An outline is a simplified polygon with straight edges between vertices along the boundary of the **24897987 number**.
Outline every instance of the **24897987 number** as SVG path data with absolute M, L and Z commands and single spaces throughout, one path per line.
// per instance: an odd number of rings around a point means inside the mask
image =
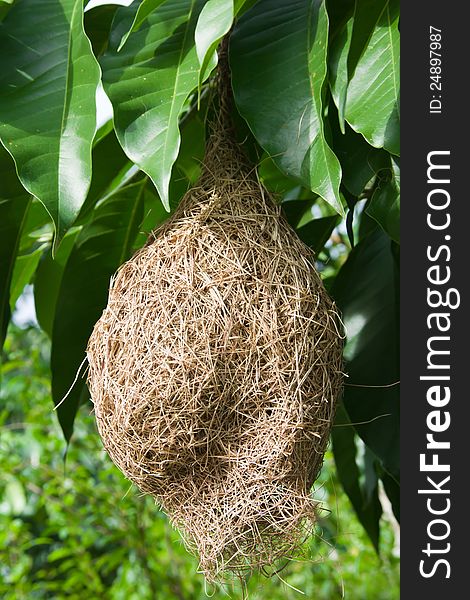
M 429 87 L 431 92 L 438 92 L 433 94 L 429 105 L 430 113 L 441 114 L 442 104 L 441 98 L 442 86 L 441 80 L 442 76 L 442 33 L 441 29 L 431 26 L 430 25 L 429 32 L 429 76 L 430 82 Z

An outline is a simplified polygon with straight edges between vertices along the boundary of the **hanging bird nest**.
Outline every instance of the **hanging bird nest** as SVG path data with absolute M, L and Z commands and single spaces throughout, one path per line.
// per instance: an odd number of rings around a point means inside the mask
M 240 577 L 295 553 L 312 530 L 318 507 L 310 491 L 321 467 L 338 398 L 342 387 L 342 330 L 340 318 L 314 266 L 314 255 L 292 230 L 235 141 L 224 96 L 220 114 L 209 141 L 199 184 L 188 192 L 173 216 L 151 235 L 146 245 L 119 269 L 112 282 L 107 306 L 96 325 L 88 344 L 89 384 L 99 432 L 107 452 L 122 472 L 144 492 L 153 495 L 182 534 L 188 548 L 199 556 L 200 568 L 209 580 L 221 579 L 230 574 Z

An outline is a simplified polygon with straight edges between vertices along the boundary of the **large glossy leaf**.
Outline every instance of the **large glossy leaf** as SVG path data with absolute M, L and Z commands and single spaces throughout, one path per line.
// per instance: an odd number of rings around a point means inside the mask
M 345 366 L 348 377 L 345 382 L 344 405 L 350 418 L 361 438 L 380 460 L 385 470 L 397 480 L 399 476 L 399 333 L 398 296 L 398 275 L 389 237 L 376 226 L 352 251 L 337 276 L 332 289 L 332 294 L 341 310 L 347 333 L 347 343 L 345 347 Z
M 234 4 L 233 0 L 208 0 L 202 9 L 198 19 L 195 31 L 195 38 L 196 50 L 200 66 L 198 82 L 199 91 L 208 66 L 212 62 L 215 67 L 216 57 L 216 48 L 221 39 L 230 29 L 232 25 L 234 17 Z
M 280 3 L 275 0 L 261 0 L 242 16 L 231 37 L 230 56 L 234 94 L 239 111 L 247 121 L 257 140 L 287 175 L 294 178 L 317 193 L 343 214 L 339 191 L 341 172 L 340 164 L 325 139 L 323 116 L 323 103 L 328 37 L 328 19 L 323 0 L 297 0 Z
M 380 520 L 382 510 L 378 495 L 377 477 L 374 485 L 364 488 L 361 484 L 361 471 L 358 465 L 356 433 L 343 406 L 339 405 L 332 431 L 332 438 L 333 452 L 339 479 L 343 488 L 350 500 L 359 519 L 375 548 L 379 552 Z
M 337 34 L 330 47 L 329 60 L 329 79 L 333 97 L 335 101 L 338 111 L 338 116 L 341 132 L 345 134 L 345 107 L 349 80 L 348 63 L 347 63 L 349 48 L 350 46 L 354 21 L 352 15 Z
M 351 40 L 347 58 L 348 80 L 350 81 L 363 54 L 369 45 L 375 29 L 378 23 L 387 9 L 390 0 L 357 0 L 355 3 L 353 24 Z
M 330 82 L 333 96 L 339 111 L 341 122 L 344 117 L 354 130 L 362 134 L 372 146 L 385 149 L 394 154 L 399 154 L 399 97 L 400 93 L 399 74 L 399 8 L 397 0 L 387 0 L 384 2 L 371 4 L 376 10 L 370 10 L 360 2 L 356 3 L 356 12 L 345 25 L 343 31 L 335 39 L 330 55 Z M 381 8 L 379 13 L 377 6 Z
M 0 146 L 0 352 L 3 345 L 10 316 L 10 307 L 9 303 L 10 291 L 10 285 L 23 227 L 27 214 L 30 198 L 18 181 L 12 159 L 4 149 Z
M 201 172 L 201 167 L 205 149 L 205 127 L 197 112 L 192 112 L 185 117 L 181 125 L 181 144 L 179 153 L 172 172 L 169 189 L 169 193 L 171 212 L 175 210 L 182 198 L 189 188 L 195 184 Z M 135 250 L 145 243 L 150 232 L 162 224 L 170 215 L 164 208 L 153 185 L 149 181 L 145 187 L 144 196 L 144 217 L 137 237 L 134 244 Z
M 32 279 L 40 260 L 41 256 L 48 247 L 48 244 L 43 244 L 27 253 L 17 257 L 15 262 L 10 289 L 10 308 L 13 312 L 17 301 L 27 284 L 31 283 Z
M 150 14 L 160 6 L 165 0 L 134 0 L 129 10 L 125 12 L 125 18 L 119 21 L 119 28 L 115 30 L 115 35 L 122 35 L 118 46 L 118 51 L 120 51 L 131 34 L 132 33 L 138 30 Z
M 100 56 L 108 48 L 109 37 L 112 21 L 119 6 L 111 4 L 105 4 L 85 11 L 84 16 L 84 28 L 87 35 L 91 42 L 93 51 L 96 57 Z
M 331 45 L 330 58 L 330 79 L 337 101 L 341 130 L 344 134 L 344 113 L 348 87 L 350 81 L 354 73 L 360 58 L 368 44 L 378 20 L 387 6 L 388 0 L 362 0 L 352 3 L 344 2 L 342 7 L 335 6 L 332 12 L 338 11 L 333 18 L 334 24 L 338 25 L 337 20 L 339 16 L 342 27 L 334 32 L 335 39 Z
M 326 4 L 330 22 L 330 29 L 332 37 L 336 35 L 338 31 L 350 17 L 354 12 L 355 4 L 355 0 L 327 0 Z
M 113 47 L 102 57 L 104 87 L 114 107 L 114 121 L 118 138 L 128 157 L 150 176 L 158 191 L 164 205 L 169 211 L 169 198 L 168 191 L 172 167 L 177 157 L 180 144 L 178 121 L 188 96 L 197 87 L 199 66 L 194 41 L 194 33 L 202 2 L 198 0 L 167 0 L 147 17 L 139 29 L 131 35 L 120 52 L 116 51 L 121 39 L 118 34 L 112 41 Z M 131 7 L 121 9 L 116 16 L 116 27 L 119 31 L 119 20 L 125 19 Z
M 93 173 L 90 188 L 85 201 L 80 211 L 79 217 L 77 222 L 82 223 L 87 217 L 97 202 L 105 196 L 112 193 L 117 188 L 128 184 L 130 179 L 135 176 L 138 170 L 123 152 L 113 129 L 101 139 L 95 142 L 92 153 L 92 157 Z
M 388 170 L 379 181 L 367 209 L 367 213 L 380 224 L 384 230 L 395 242 L 400 243 L 400 172 L 399 159 L 395 157 L 391 157 L 391 165 Z
M 181 142 L 177 160 L 174 165 L 170 182 L 169 189 L 170 211 L 173 212 L 178 206 L 185 193 L 196 183 L 202 170 L 202 164 L 205 151 L 205 137 L 206 133 L 204 124 L 196 112 L 191 111 L 185 115 L 184 121 L 181 126 Z
M 87 223 L 96 204 L 106 196 L 112 194 L 119 188 L 129 184 L 129 179 L 133 177 L 137 171 L 123 152 L 113 130 L 105 127 L 102 132 L 98 132 L 95 140 L 92 154 L 93 170 L 91 185 L 85 202 L 82 207 L 76 223 L 82 225 Z M 74 226 L 64 237 L 54 257 L 49 252 L 42 256 L 34 279 L 34 292 L 36 315 L 41 328 L 52 338 L 52 330 L 57 298 L 65 266 L 80 229 Z
M 338 223 L 339 215 L 329 216 L 314 219 L 303 225 L 296 230 L 302 241 L 312 248 L 316 255 L 321 251 L 333 232 L 333 230 Z
M 48 335 L 52 340 L 52 331 L 57 299 L 64 270 L 66 263 L 71 252 L 80 228 L 74 227 L 67 232 L 62 241 L 54 257 L 50 252 L 43 254 L 36 272 L 34 280 L 34 295 L 36 314 L 37 319 L 41 327 Z
M 62 237 L 77 215 L 86 196 L 91 176 L 91 147 L 96 125 L 95 94 L 99 79 L 99 67 L 92 53 L 90 43 L 83 30 L 83 0 L 18 0 L 0 26 L 0 54 L 2 58 L 2 68 L 0 74 L 0 137 L 5 147 L 15 159 L 20 179 L 27 190 L 43 202 L 54 222 L 58 237 Z
M 331 116 L 330 120 L 335 152 L 341 164 L 342 170 L 342 183 L 351 194 L 357 197 L 363 192 L 365 187 L 377 173 L 390 168 L 390 156 L 386 151 L 372 147 L 363 137 L 352 130 L 350 126 L 346 123 L 343 132 L 341 132 L 335 112 L 331 110 Z M 331 105 L 330 109 L 334 109 Z
M 94 325 L 106 303 L 110 277 L 121 263 L 129 256 L 142 216 L 142 198 L 145 180 L 125 187 L 97 207 L 89 224 L 80 232 L 64 269 L 57 298 L 52 335 L 51 369 L 52 373 L 52 394 L 55 405 L 59 404 L 70 388 L 84 358 L 87 341 Z M 73 424 L 84 382 L 80 376 L 67 397 L 57 409 L 59 419 L 65 438 L 69 441 L 73 431 Z

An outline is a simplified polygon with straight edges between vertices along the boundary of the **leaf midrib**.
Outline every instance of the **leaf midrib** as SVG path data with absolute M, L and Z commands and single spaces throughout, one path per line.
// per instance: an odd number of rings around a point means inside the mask
M 166 165 L 167 159 L 168 138 L 171 125 L 173 118 L 174 108 L 176 103 L 175 100 L 176 90 L 178 89 L 178 85 L 180 74 L 180 70 L 182 58 L 191 21 L 195 0 L 191 0 L 191 5 L 184 33 L 182 44 L 180 50 L 178 61 L 178 66 L 176 70 L 175 82 L 173 88 L 173 99 L 170 106 L 170 112 L 168 121 L 168 125 L 165 132 L 165 137 L 163 151 L 163 165 Z M 167 198 L 167 203 L 169 206 L 169 198 Z M 168 195 L 168 189 L 165 194 Z M 179 129 L 177 133 L 179 134 Z
M 394 51 L 392 33 L 391 28 L 391 24 L 390 7 L 388 1 L 387 6 L 387 10 L 388 34 L 390 42 L 390 51 L 392 58 L 391 62 L 393 78 L 393 82 L 395 94 L 395 102 L 398 102 L 398 90 L 397 73 L 395 67 L 395 61 L 396 57 Z M 397 115 L 399 121 L 400 119 L 399 112 L 397 109 Z
M 75 0 L 72 11 L 67 43 L 67 62 L 66 77 L 64 89 L 64 96 L 60 128 L 60 132 L 58 156 L 58 167 L 57 214 L 57 229 L 56 234 L 60 235 L 61 227 L 61 216 L 62 212 L 61 207 L 61 201 L 62 197 L 61 188 L 61 152 L 63 141 L 64 126 L 66 121 L 67 105 L 67 97 L 69 86 L 69 73 L 73 66 L 71 58 L 72 38 L 72 33 L 76 15 L 77 6 L 81 4 L 79 0 Z
M 319 134 L 317 134 L 316 138 L 320 137 L 320 144 L 321 150 L 328 175 L 329 186 L 336 200 L 334 189 L 332 189 L 331 183 L 333 180 L 332 173 L 326 154 L 325 141 L 323 133 L 324 132 L 321 111 L 322 106 L 321 93 L 319 98 L 320 106 L 320 111 L 316 105 L 313 87 L 313 82 L 310 71 L 309 65 L 307 66 L 310 89 L 312 100 L 312 107 L 314 104 L 318 114 L 319 130 Z M 311 20 L 313 7 L 315 0 L 311 0 L 309 7 L 307 27 L 307 58 L 309 55 L 309 49 L 311 46 Z M 328 42 L 328 33 L 325 43 L 325 48 L 323 64 L 323 77 L 321 83 L 320 90 L 322 90 L 326 77 L 326 50 Z M 324 0 L 319 5 L 319 11 L 321 10 L 321 6 L 324 6 Z M 309 147 L 310 149 L 316 140 L 312 140 L 312 141 Z M 326 20 L 328 25 L 328 19 L 325 9 Z

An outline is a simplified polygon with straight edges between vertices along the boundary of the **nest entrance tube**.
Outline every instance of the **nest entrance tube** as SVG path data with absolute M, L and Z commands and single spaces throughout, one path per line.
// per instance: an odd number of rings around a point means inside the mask
M 322 464 L 337 400 L 342 386 L 342 331 L 339 316 L 316 271 L 312 251 L 303 244 L 281 214 L 280 208 L 258 181 L 255 172 L 235 142 L 226 115 L 218 120 L 208 144 L 200 182 L 186 194 L 173 216 L 149 237 L 147 244 L 119 269 L 111 284 L 108 303 L 88 343 L 89 385 L 101 439 L 112 460 L 141 490 L 154 496 L 182 535 L 189 549 L 199 556 L 201 570 L 209 581 L 223 579 L 228 575 L 244 577 L 254 569 L 263 569 L 296 552 L 314 526 L 317 509 L 310 492 Z

